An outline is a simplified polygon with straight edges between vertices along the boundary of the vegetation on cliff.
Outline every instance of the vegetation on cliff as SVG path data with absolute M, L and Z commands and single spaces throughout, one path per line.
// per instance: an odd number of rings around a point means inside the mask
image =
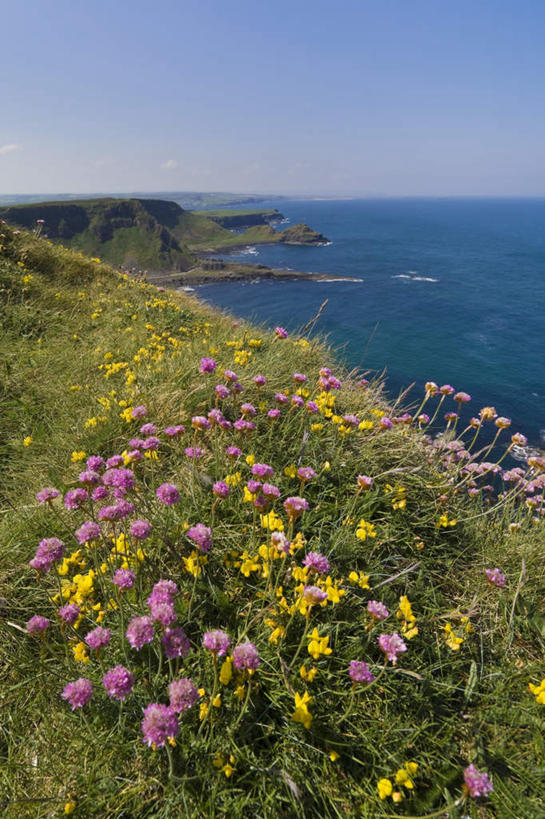
M 1 383 L 2 433 L 0 448 L 0 759 L 0 804 L 6 817 L 95 816 L 373 817 L 408 816 L 536 817 L 542 814 L 544 743 L 543 491 L 545 461 L 535 458 L 518 471 L 492 461 L 481 428 L 495 429 L 494 444 L 508 450 L 523 439 L 491 408 L 478 409 L 467 430 L 459 427 L 458 409 L 470 396 L 431 383 L 411 415 L 385 398 L 380 385 L 343 370 L 323 344 L 304 333 L 295 337 L 232 319 L 184 295 L 162 291 L 70 250 L 0 226 Z
M 235 233 L 225 228 L 217 221 L 204 215 L 185 210 L 175 203 L 167 200 L 110 198 L 85 200 L 73 202 L 47 202 L 0 208 L 0 217 L 9 223 L 30 229 L 40 225 L 48 238 L 115 265 L 155 271 L 184 271 L 196 265 L 195 251 L 211 252 L 243 245 L 260 243 L 319 244 L 328 240 L 303 224 L 276 233 L 266 220 L 241 233 Z M 229 212 L 224 211 L 223 221 Z

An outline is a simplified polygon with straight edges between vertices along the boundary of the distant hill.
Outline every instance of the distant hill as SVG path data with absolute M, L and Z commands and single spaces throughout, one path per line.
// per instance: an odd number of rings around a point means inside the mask
M 52 240 L 115 265 L 145 269 L 151 272 L 190 270 L 197 264 L 197 252 L 212 252 L 250 244 L 277 243 L 318 245 L 327 242 L 327 238 L 305 225 L 296 225 L 283 231 L 275 231 L 265 216 L 256 217 L 255 213 L 271 215 L 275 211 L 253 211 L 253 217 L 244 216 L 253 226 L 241 233 L 226 229 L 220 222 L 229 223 L 229 217 L 238 218 L 242 212 L 228 210 L 212 212 L 215 218 L 209 218 L 206 213 L 184 210 L 175 202 L 157 199 L 126 199 L 104 198 L 77 201 L 44 202 L 4 207 L 0 208 L 0 218 L 11 224 L 30 229 L 42 226 L 41 232 Z

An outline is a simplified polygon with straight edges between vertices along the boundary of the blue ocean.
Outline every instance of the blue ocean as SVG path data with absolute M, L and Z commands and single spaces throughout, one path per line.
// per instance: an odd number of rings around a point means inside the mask
M 471 394 L 474 413 L 483 405 L 494 405 L 500 414 L 513 418 L 513 429 L 524 432 L 533 446 L 545 445 L 545 199 L 437 199 L 367 200 L 343 201 L 268 200 L 263 206 L 279 208 L 291 225 L 302 221 L 325 234 L 332 243 L 321 247 L 264 246 L 234 252 L 231 258 L 287 269 L 355 277 L 361 281 L 228 283 L 197 287 L 200 297 L 233 313 L 270 326 L 281 325 L 294 331 L 314 316 L 325 299 L 329 300 L 316 331 L 327 336 L 346 365 L 375 373 L 385 371 L 387 389 L 390 397 L 414 383 L 414 401 L 421 394 L 426 380 L 450 384 Z

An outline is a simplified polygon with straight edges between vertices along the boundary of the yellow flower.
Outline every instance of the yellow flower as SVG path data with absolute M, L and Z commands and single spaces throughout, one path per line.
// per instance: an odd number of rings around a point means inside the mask
M 294 463 L 291 464 L 284 469 L 284 473 L 287 477 L 291 478 L 295 478 L 297 475 L 297 470 Z
M 86 455 L 86 451 L 73 451 L 71 457 L 71 461 L 72 463 L 76 463 L 81 461 L 85 459 Z
M 380 799 L 383 800 L 392 794 L 393 788 L 391 781 L 389 779 L 383 778 L 377 784 L 378 791 Z
M 225 478 L 225 482 L 228 486 L 233 487 L 237 486 L 241 482 L 242 478 L 241 477 L 241 473 L 237 471 L 236 473 L 232 474 L 228 474 Z
M 356 532 L 356 537 L 364 542 L 368 538 L 376 538 L 376 533 L 374 525 L 369 522 L 367 522 L 362 518 L 359 523 Z
M 64 808 L 64 814 L 67 815 L 72 814 L 75 810 L 77 806 L 77 805 L 76 801 L 72 798 L 71 798 L 65 803 Z
M 236 686 L 234 693 L 236 697 L 237 696 L 241 701 L 244 697 L 245 693 L 245 688 L 243 684 Z
M 536 698 L 536 702 L 541 704 L 545 704 L 545 679 L 543 679 L 540 684 L 536 685 L 529 683 L 529 689 Z
M 329 754 L 330 759 L 333 763 L 334 762 L 338 759 L 339 759 L 339 754 L 335 751 L 331 751 Z
M 84 642 L 79 642 L 72 647 L 72 648 L 76 662 L 89 663 L 89 658 L 86 646 Z
M 223 685 L 227 685 L 231 681 L 232 677 L 232 658 L 228 657 L 222 664 L 219 676 L 219 680 Z
M 302 724 L 307 729 L 309 729 L 312 722 L 312 716 L 308 710 L 308 705 L 312 702 L 312 698 L 309 696 L 306 690 L 303 696 L 298 693 L 295 694 L 295 709 L 291 716 L 292 720 Z
M 245 459 L 246 462 L 249 466 L 253 466 L 255 463 L 255 455 L 253 454 L 248 454 Z
M 363 589 L 369 589 L 370 587 L 368 582 L 370 576 L 365 575 L 363 572 L 350 571 L 348 578 L 351 583 L 356 584 Z
M 402 785 L 409 789 L 413 789 L 414 785 L 410 777 L 408 771 L 404 768 L 400 768 L 396 773 L 395 778 L 396 784 Z
M 29 447 L 32 443 L 33 440 L 31 436 L 28 436 L 23 439 L 23 446 L 25 447 Z
M 211 701 L 212 706 L 216 708 L 220 708 L 222 703 L 221 698 L 221 694 L 218 693 Z
M 451 527 L 455 526 L 457 522 L 456 518 L 450 519 L 446 513 L 441 515 L 436 524 L 436 528 L 445 527 L 443 528 Z
M 272 509 L 269 513 L 265 515 L 260 515 L 260 522 L 262 527 L 270 530 L 271 531 L 276 531 L 274 530 L 283 531 L 284 529 L 284 524 L 281 518 L 272 510 Z
M 457 636 L 454 632 L 450 623 L 447 623 L 444 627 L 445 635 L 445 639 L 448 646 L 454 651 L 459 651 L 460 646 L 463 642 L 463 638 Z
M 402 633 L 407 639 L 411 639 L 418 634 L 418 628 L 415 624 L 417 620 L 412 611 L 411 603 L 409 602 L 408 597 L 404 595 L 405 596 L 400 597 L 400 603 L 399 608 L 396 614 L 397 618 L 402 620 Z
M 314 667 L 307 671 L 306 666 L 303 664 L 300 668 L 299 672 L 302 679 L 309 682 L 312 682 L 316 675 L 319 670 L 315 667 Z
M 312 633 L 306 637 L 310 640 L 308 647 L 308 653 L 316 660 L 322 655 L 326 656 L 332 654 L 332 649 L 328 646 L 329 640 L 329 636 L 320 637 L 317 628 L 315 627 Z

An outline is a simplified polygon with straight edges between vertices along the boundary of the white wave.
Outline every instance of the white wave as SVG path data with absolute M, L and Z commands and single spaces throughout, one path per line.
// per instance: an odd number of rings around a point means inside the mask
M 193 287 L 187 286 L 183 286 L 178 288 L 180 290 L 188 292 L 194 292 L 195 290 L 195 288 Z
M 323 283 L 344 282 L 362 282 L 365 280 L 361 278 L 356 278 L 350 277 L 342 278 L 338 278 L 316 279 L 311 279 L 317 283 Z
M 416 271 L 409 271 L 405 274 L 397 274 L 392 276 L 392 278 L 407 279 L 414 281 L 421 281 L 432 282 L 434 283 L 439 282 L 439 279 L 431 277 L 427 277 L 418 275 L 417 276 Z

